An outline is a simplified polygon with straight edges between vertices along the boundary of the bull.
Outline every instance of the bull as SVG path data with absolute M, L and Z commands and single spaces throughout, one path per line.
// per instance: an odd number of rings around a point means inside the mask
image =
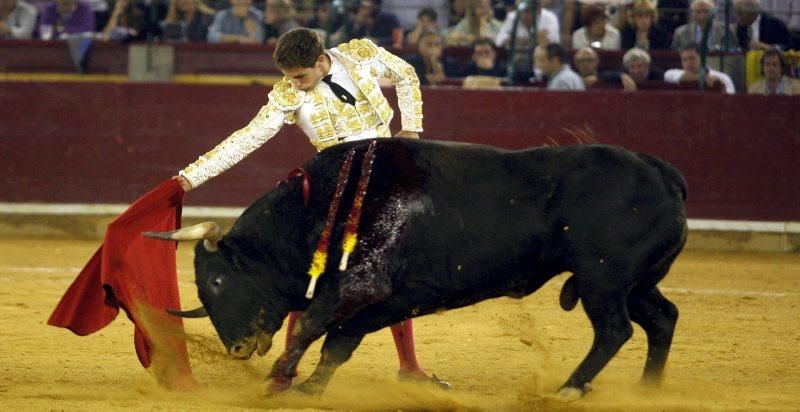
M 513 151 L 480 145 L 405 139 L 378 139 L 374 145 L 374 158 L 358 231 L 358 242 L 345 271 L 331 263 L 325 268 L 312 299 L 306 299 L 309 263 L 326 225 L 330 202 L 339 186 L 344 204 L 357 194 L 355 178 L 344 184 L 339 175 L 346 158 L 362 163 L 369 143 L 364 141 L 336 145 L 321 152 L 304 166 L 306 177 L 290 178 L 247 208 L 224 237 L 216 223 L 209 222 L 168 233 L 147 233 L 156 238 L 179 240 L 204 239 L 195 249 L 196 282 L 202 308 L 173 314 L 186 317 L 209 316 L 229 355 L 240 359 L 268 352 L 273 337 L 290 311 L 304 311 L 289 343 L 268 374 L 268 392 L 289 389 L 302 355 L 314 341 L 325 335 L 320 361 L 312 374 L 295 388 L 307 393 L 321 393 L 338 367 L 349 359 L 365 335 L 404 320 L 503 296 L 521 298 L 533 293 L 557 274 L 572 272 L 561 290 L 560 305 L 570 311 L 580 300 L 594 330 L 594 342 L 585 358 L 559 390 L 560 397 L 576 400 L 590 388 L 589 384 L 632 335 L 632 320 L 646 331 L 648 350 L 642 381 L 656 384 L 661 380 L 678 316 L 677 307 L 656 288 L 685 244 L 687 233 L 685 206 L 687 191 L 684 177 L 668 163 L 651 156 L 603 144 L 537 148 Z M 330 260 L 338 263 L 348 207 L 341 207 L 330 232 Z

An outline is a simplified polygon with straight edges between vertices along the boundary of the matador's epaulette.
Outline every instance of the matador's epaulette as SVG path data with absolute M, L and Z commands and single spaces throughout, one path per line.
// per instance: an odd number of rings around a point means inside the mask
M 338 48 L 346 58 L 351 60 L 355 63 L 362 63 L 373 59 L 378 55 L 379 49 L 373 42 L 367 39 L 354 39 L 346 43 L 339 45 Z
M 304 92 L 295 87 L 288 78 L 284 77 L 283 79 L 273 85 L 273 88 L 268 95 L 271 102 L 277 104 L 282 111 L 293 111 L 300 107 L 303 101 Z

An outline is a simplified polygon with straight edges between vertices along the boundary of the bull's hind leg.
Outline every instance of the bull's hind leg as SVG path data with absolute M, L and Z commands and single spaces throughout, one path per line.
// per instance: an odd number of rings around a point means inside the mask
M 627 309 L 626 298 L 623 293 L 616 289 L 595 285 L 581 285 L 579 277 L 579 290 L 591 290 L 593 293 L 582 293 L 580 297 L 583 303 L 584 309 L 590 319 L 595 335 L 592 347 L 586 357 L 559 391 L 559 396 L 566 400 L 575 400 L 584 394 L 593 378 L 601 371 L 620 348 L 632 335 L 633 331 Z M 606 279 L 606 276 L 594 276 L 599 279 Z
M 656 287 L 645 289 L 633 289 L 628 298 L 628 307 L 631 319 L 642 327 L 646 333 L 648 341 L 648 354 L 642 378 L 643 383 L 655 384 L 660 383 L 669 352 L 678 315 L 678 310 L 676 306 L 664 297 Z

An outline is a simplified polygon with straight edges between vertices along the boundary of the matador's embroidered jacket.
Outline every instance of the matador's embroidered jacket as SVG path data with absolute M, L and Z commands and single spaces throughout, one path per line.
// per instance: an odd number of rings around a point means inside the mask
M 300 91 L 285 77 L 273 86 L 268 102 L 248 125 L 234 133 L 217 146 L 180 172 L 194 188 L 231 167 L 275 135 L 284 124 L 298 124 L 318 151 L 342 141 L 376 137 L 390 137 L 389 125 L 394 113 L 380 89 L 378 78 L 388 77 L 396 88 L 403 130 L 422 132 L 422 102 L 418 79 L 412 66 L 366 39 L 356 39 L 327 51 L 334 65 L 341 65 L 347 73 L 357 88 L 355 105 L 343 103 L 321 82 L 311 91 Z

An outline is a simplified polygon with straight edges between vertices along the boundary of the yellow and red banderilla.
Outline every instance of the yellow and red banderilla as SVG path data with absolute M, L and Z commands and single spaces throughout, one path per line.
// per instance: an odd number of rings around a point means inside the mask
M 327 264 L 330 237 L 333 230 L 334 223 L 343 194 L 347 185 L 355 152 L 355 148 L 349 152 L 342 165 L 339 172 L 336 189 L 327 214 L 325 227 L 317 244 L 308 273 L 311 278 L 306 294 L 306 299 L 312 299 L 318 278 L 325 272 Z M 370 178 L 376 145 L 376 141 L 372 141 L 369 146 L 364 156 L 361 167 L 361 172 L 354 200 L 350 210 L 342 243 L 343 254 L 339 266 L 340 271 L 346 271 L 349 257 L 354 250 L 358 240 L 358 231 L 363 203 Z

